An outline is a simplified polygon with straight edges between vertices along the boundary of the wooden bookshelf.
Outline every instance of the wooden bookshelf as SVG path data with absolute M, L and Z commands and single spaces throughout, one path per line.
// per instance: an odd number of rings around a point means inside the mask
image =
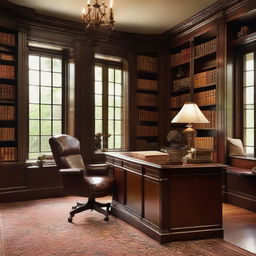
M 159 117 L 158 108 L 159 104 L 158 83 L 158 74 L 157 55 L 149 53 L 140 53 L 136 55 L 137 65 L 137 84 L 136 88 L 137 92 L 136 94 L 137 100 L 137 114 L 136 137 L 136 150 L 145 150 L 156 149 L 158 146 L 158 129 Z
M 17 113 L 17 99 L 16 95 L 17 87 L 16 89 L 17 59 L 17 36 L 16 31 L 9 30 L 4 28 L 0 28 L 0 161 L 8 162 L 13 161 L 17 161 Z

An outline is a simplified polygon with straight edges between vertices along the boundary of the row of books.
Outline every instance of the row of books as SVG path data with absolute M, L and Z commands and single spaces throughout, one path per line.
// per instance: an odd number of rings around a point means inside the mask
M 0 105 L 0 120 L 14 120 L 15 118 L 15 108 L 14 106 L 10 106 Z
M 15 45 L 15 34 L 8 33 L 2 32 L 0 32 L 0 43 L 13 46 Z
M 215 138 L 213 137 L 195 137 L 195 148 L 202 149 L 207 149 L 214 150 L 214 144 Z
M 195 124 L 193 125 L 195 129 L 196 128 L 215 128 L 216 126 L 216 111 L 214 110 L 202 110 L 202 112 L 205 116 L 209 122 L 210 123 Z
M 158 134 L 158 130 L 157 126 L 149 126 L 141 125 L 137 125 L 137 136 L 157 136 Z
M 146 56 L 142 55 L 138 55 L 137 58 L 137 69 L 141 71 L 153 72 L 157 72 L 157 58 L 155 57 Z
M 194 75 L 194 88 L 204 87 L 205 86 L 211 84 L 216 83 L 216 77 L 217 73 L 216 69 L 212 69 L 214 70 L 211 70 L 199 73 Z
M 15 86 L 6 84 L 0 84 L 0 99 L 14 99 L 15 97 Z
M 17 151 L 16 147 L 0 147 L 0 161 L 16 161 L 17 159 Z
M 177 110 L 174 111 L 173 109 L 170 113 L 171 117 L 171 120 L 177 115 L 179 111 Z
M 0 78 L 14 79 L 15 75 L 15 67 L 11 65 L 0 65 Z
M 189 61 L 191 56 L 191 53 L 190 48 L 186 48 L 188 49 L 184 49 L 179 52 L 180 53 L 172 54 L 170 56 L 170 62 L 172 67 L 175 66 L 182 64 Z
M 216 38 L 201 44 L 194 47 L 194 53 L 195 57 L 202 56 L 200 55 L 205 55 L 212 52 L 216 51 Z
M 192 80 L 188 77 L 187 77 L 185 78 L 184 78 L 176 80 L 173 81 L 173 91 L 177 91 L 182 89 L 190 87 L 191 81 Z
M 216 89 L 212 89 L 214 90 L 211 90 L 195 93 L 194 98 L 195 96 L 195 100 L 198 105 L 198 106 L 211 105 L 215 105 L 216 103 Z
M 14 61 L 12 60 L 14 60 L 14 56 L 10 54 L 0 53 L 0 60 Z
M 151 111 L 140 109 L 138 111 L 138 120 L 141 121 L 158 121 L 158 112 L 156 111 Z
M 137 79 L 137 87 L 138 89 L 147 90 L 155 90 L 159 89 L 157 87 L 157 81 L 155 80 L 141 79 Z
M 188 92 L 187 94 L 183 94 L 178 96 L 172 96 L 170 99 L 170 107 L 173 108 L 177 108 L 182 107 L 184 103 L 189 101 L 190 99 L 190 95 Z
M 157 95 L 141 93 L 138 93 L 137 96 L 137 104 L 140 106 L 157 106 L 158 104 L 158 99 Z
M 0 127 L 0 141 L 8 141 L 15 140 L 15 128 L 7 127 Z
M 136 149 L 139 150 L 149 150 L 156 149 L 154 150 L 158 149 L 158 145 L 157 142 L 149 142 L 145 139 L 136 139 Z

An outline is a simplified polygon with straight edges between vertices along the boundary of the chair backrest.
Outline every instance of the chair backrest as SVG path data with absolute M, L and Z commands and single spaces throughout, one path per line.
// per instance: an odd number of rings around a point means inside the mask
M 78 139 L 69 135 L 63 134 L 61 135 L 54 136 L 49 139 L 49 143 L 53 154 L 53 156 L 57 165 L 60 169 L 71 168 L 77 168 L 84 169 L 85 167 L 82 157 L 80 149 L 80 143 Z

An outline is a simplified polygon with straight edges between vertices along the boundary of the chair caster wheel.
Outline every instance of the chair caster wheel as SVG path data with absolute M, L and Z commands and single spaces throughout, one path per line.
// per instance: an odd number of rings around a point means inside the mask
M 104 221 L 109 221 L 109 217 L 107 215 L 104 219 Z
M 71 223 L 72 223 L 72 217 L 71 215 L 68 219 L 68 222 Z

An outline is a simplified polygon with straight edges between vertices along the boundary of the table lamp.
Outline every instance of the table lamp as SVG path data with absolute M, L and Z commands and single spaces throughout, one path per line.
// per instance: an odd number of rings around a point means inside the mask
M 196 135 L 196 130 L 192 128 L 192 124 L 195 123 L 209 123 L 209 122 L 196 104 L 191 102 L 186 102 L 183 106 L 179 112 L 173 119 L 170 123 L 187 123 L 186 127 L 188 128 L 184 129 L 183 133 L 185 136 L 188 147 L 188 154 L 185 158 L 191 159 L 192 157 L 192 153 L 191 148 L 194 147 L 194 138 Z

